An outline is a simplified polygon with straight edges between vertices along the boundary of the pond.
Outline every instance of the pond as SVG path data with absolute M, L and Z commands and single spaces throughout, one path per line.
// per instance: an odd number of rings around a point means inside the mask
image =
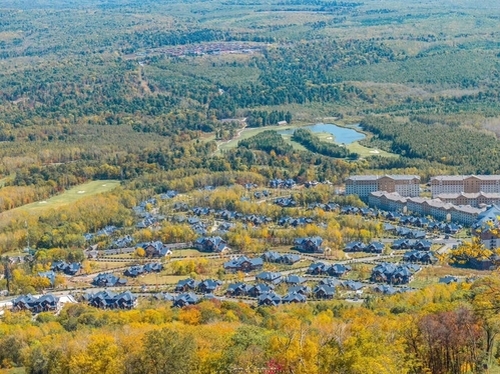
M 356 141 L 362 140 L 366 137 L 363 133 L 359 132 L 352 128 L 348 128 L 342 127 L 332 124 L 327 124 L 320 123 L 316 124 L 302 127 L 300 128 L 308 129 L 314 133 L 327 133 L 332 135 L 335 142 L 341 144 L 350 144 Z M 296 129 L 293 128 L 289 129 L 277 130 L 278 134 L 287 135 L 292 135 Z

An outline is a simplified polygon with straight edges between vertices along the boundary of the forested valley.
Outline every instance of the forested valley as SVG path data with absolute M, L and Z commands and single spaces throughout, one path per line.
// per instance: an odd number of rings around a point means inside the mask
M 82 295 L 95 274 L 122 271 L 125 265 L 149 262 L 142 252 L 116 253 L 115 240 L 126 238 L 129 246 L 158 241 L 177 246 L 195 242 L 202 232 L 218 232 L 219 209 L 240 218 L 220 232 L 235 255 L 257 256 L 272 248 L 287 253 L 298 238 L 322 236 L 331 261 L 352 260 L 341 250 L 348 241 L 370 242 L 382 234 L 382 221 L 341 214 L 339 206 L 367 208 L 360 199 L 341 195 L 345 179 L 354 174 L 410 174 L 420 176 L 423 187 L 432 176 L 443 174 L 500 174 L 500 81 L 499 4 L 493 0 L 472 4 L 467 0 L 401 2 L 393 0 L 332 1 L 328 0 L 212 1 L 3 0 L 0 8 L 0 302 L 19 295 L 53 293 Z M 441 259 L 435 271 L 424 269 L 410 291 L 389 296 L 373 293 L 313 301 L 303 305 L 256 306 L 245 300 L 208 300 L 179 309 L 154 296 L 159 287 L 170 290 L 182 277 L 211 277 L 224 283 L 244 281 L 248 273 L 225 274 L 221 264 L 230 257 L 204 256 L 183 247 L 178 259 L 163 259 L 164 272 L 130 284 L 141 295 L 138 307 L 128 310 L 101 310 L 81 302 L 64 306 L 58 313 L 15 311 L 0 306 L 0 372 L 14 374 L 27 373 L 222 373 L 455 374 L 500 372 L 499 319 L 500 281 L 498 271 L 470 272 Z M 363 135 L 363 139 L 346 144 L 330 134 L 310 131 L 310 124 L 335 124 Z M 75 281 L 58 273 L 52 281 L 41 275 L 60 261 L 81 262 L 82 272 Z M 367 280 L 373 265 L 360 264 L 344 280 Z M 457 271 L 465 282 L 435 284 L 447 271 Z M 190 217 L 189 211 L 208 211 L 208 218 Z M 100 261 L 87 257 L 95 247 L 101 257 Z M 294 190 L 283 187 L 287 180 L 301 186 Z M 265 271 L 283 270 L 282 266 L 264 265 Z M 163 217 L 149 226 L 143 223 L 152 217 Z M 201 229 L 190 222 L 203 222 Z

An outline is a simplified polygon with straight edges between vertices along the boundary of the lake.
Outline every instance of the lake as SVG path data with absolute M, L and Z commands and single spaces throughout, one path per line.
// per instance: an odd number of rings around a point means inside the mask
M 356 141 L 363 140 L 366 136 L 362 133 L 350 128 L 341 127 L 333 124 L 327 124 L 319 123 L 317 124 L 301 127 L 300 128 L 308 129 L 314 133 L 326 133 L 331 134 L 334 138 L 334 142 L 341 144 L 350 144 Z M 284 129 L 276 131 L 280 134 L 285 135 L 292 135 L 296 129 Z

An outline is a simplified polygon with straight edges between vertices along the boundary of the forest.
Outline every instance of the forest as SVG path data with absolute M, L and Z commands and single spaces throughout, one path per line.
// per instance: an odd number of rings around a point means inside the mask
M 261 225 L 240 221 L 222 236 L 238 254 L 262 253 L 271 246 L 289 250 L 295 238 L 320 235 L 336 257 L 343 258 L 342 246 L 351 239 L 367 242 L 381 235 L 381 223 L 314 207 L 326 203 L 364 207 L 359 199 L 337 195 L 347 177 L 354 174 L 417 174 L 424 183 L 437 174 L 500 173 L 499 125 L 500 50 L 497 0 L 484 0 L 471 6 L 470 0 L 388 1 L 272 0 L 206 1 L 3 0 L 0 9 L 0 301 L 4 300 L 7 281 L 13 295 L 71 288 L 69 279 L 58 274 L 53 284 L 37 274 L 49 270 L 53 261 L 81 261 L 85 275 L 110 269 L 85 258 L 84 251 L 91 244 L 106 250 L 115 238 L 97 233 L 107 227 L 116 227 L 119 235 L 131 237 L 134 243 L 158 240 L 168 243 L 191 242 L 200 236 L 170 200 L 147 206 L 144 216 L 152 212 L 169 218 L 151 228 L 137 229 L 136 206 L 171 190 L 181 195 L 175 202 L 216 210 L 230 210 L 239 215 L 267 216 L 272 222 Z M 388 296 L 370 294 L 355 302 L 341 299 L 265 308 L 242 302 L 214 300 L 179 309 L 144 295 L 135 310 L 97 310 L 83 303 L 65 306 L 58 314 L 3 311 L 0 321 L 0 368 L 8 373 L 326 373 L 351 374 L 379 373 L 437 374 L 496 373 L 500 364 L 498 306 L 500 287 L 497 271 L 467 277 L 465 282 L 437 285 L 436 276 L 422 276 L 414 291 Z M 300 127 L 315 123 L 358 124 L 366 139 L 348 145 L 337 144 Z M 199 259 L 166 263 L 173 277 L 183 275 L 225 277 L 217 268 L 222 259 Z M 271 192 L 271 197 L 255 197 L 254 192 L 263 193 L 272 179 L 291 179 L 300 184 L 316 180 L 323 183 L 313 189 Z M 473 244 L 462 246 L 449 258 L 455 272 L 474 258 L 493 254 Z M 89 195 L 81 186 L 93 181 L 101 187 L 109 180 L 119 187 Z M 283 218 L 312 220 L 307 225 L 277 227 L 277 221 Z M 297 206 L 293 209 L 272 203 L 275 198 L 291 198 Z M 295 132 L 290 137 L 277 132 L 284 121 Z M 363 265 L 352 275 L 368 272 Z M 84 234 L 97 234 L 89 242 Z M 22 264 L 10 260 L 23 256 Z
M 325 302 L 303 305 L 293 305 L 276 309 L 262 308 L 254 309 L 243 303 L 208 301 L 182 309 L 171 309 L 151 299 L 137 310 L 123 311 L 101 311 L 79 304 L 69 306 L 58 316 L 41 312 L 33 322 L 30 315 L 7 312 L 0 326 L 0 357 L 3 367 L 24 365 L 27 373 L 219 373 L 243 372 L 292 373 L 486 373 L 492 362 L 497 360 L 498 306 L 500 285 L 495 276 L 465 284 L 431 286 L 423 290 L 382 299 L 372 298 L 355 307 L 336 302 Z

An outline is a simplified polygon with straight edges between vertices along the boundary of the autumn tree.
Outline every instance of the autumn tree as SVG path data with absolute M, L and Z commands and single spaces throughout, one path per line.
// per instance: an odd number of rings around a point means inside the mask
M 160 374 L 191 374 L 195 369 L 197 365 L 196 343 L 192 335 L 184 332 L 183 333 L 171 328 L 162 328 L 164 329 L 150 331 L 144 336 L 143 364 L 149 373 Z

